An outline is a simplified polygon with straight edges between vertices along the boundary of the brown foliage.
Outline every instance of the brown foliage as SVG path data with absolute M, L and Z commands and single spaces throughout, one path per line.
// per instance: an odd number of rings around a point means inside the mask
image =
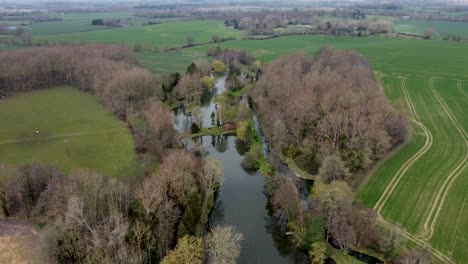
M 320 50 L 314 59 L 302 53 L 296 54 L 276 60 L 268 66 L 257 85 L 257 89 L 254 96 L 267 134 L 272 140 L 273 145 L 284 145 L 290 142 L 281 142 L 288 137 L 292 139 L 292 143 L 300 148 L 312 149 L 314 153 L 318 153 L 321 158 L 334 153 L 339 153 L 343 159 L 348 169 L 352 172 L 369 167 L 370 163 L 381 157 L 392 146 L 402 141 L 405 134 L 404 123 L 399 115 L 391 106 L 374 80 L 370 65 L 364 58 L 352 51 L 338 51 L 327 47 Z
M 136 58 L 130 49 L 125 46 L 94 44 L 92 45 L 43 47 L 0 52 L 0 92 L 21 92 L 61 85 L 74 85 L 85 91 L 94 92 L 114 113 L 125 114 L 129 110 L 138 106 L 153 93 L 154 85 L 154 78 L 150 72 L 138 66 Z
M 154 154 L 161 156 L 165 150 L 172 146 L 174 142 L 173 142 L 175 133 L 173 128 L 172 119 L 169 112 L 166 108 L 160 101 L 155 99 L 148 102 L 148 103 L 143 110 L 143 116 L 146 122 L 145 139 L 144 144 L 146 148 Z

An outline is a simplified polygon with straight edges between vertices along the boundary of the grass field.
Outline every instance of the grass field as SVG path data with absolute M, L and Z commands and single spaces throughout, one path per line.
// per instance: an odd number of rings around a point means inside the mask
M 162 75 L 171 73 L 175 72 L 184 73 L 190 63 L 199 58 L 206 58 L 205 54 L 200 52 L 186 53 L 175 52 L 161 53 L 145 52 L 141 52 L 136 54 L 140 62 L 142 63 L 156 75 Z
M 0 101 L 0 123 L 5 125 L 0 126 L 0 161 L 16 165 L 35 162 L 55 164 L 66 172 L 77 167 L 91 168 L 106 175 L 115 176 L 128 176 L 138 173 L 141 169 L 136 159 L 133 139 L 124 123 L 118 120 L 99 103 L 96 97 L 84 93 L 69 87 L 61 87 L 25 93 Z M 67 145 L 70 156 L 67 155 Z M 39 134 L 34 133 L 38 130 Z
M 177 22 L 171 22 L 148 26 L 143 26 L 127 27 L 94 31 L 88 31 L 65 34 L 57 34 L 38 36 L 38 39 L 53 41 L 68 40 L 77 42 L 81 40 L 85 40 L 91 42 L 114 43 L 131 45 L 138 44 L 150 45 L 154 47 L 163 48 L 186 45 L 186 36 L 192 36 L 196 43 L 205 43 L 211 40 L 212 35 L 217 34 L 222 37 L 239 37 L 243 35 L 242 31 L 226 28 L 222 21 L 206 21 Z
M 468 39 L 468 23 L 461 22 L 457 22 L 434 20 L 410 19 L 403 19 L 399 20 L 396 20 L 394 24 L 397 32 L 414 34 L 423 35 L 428 28 L 432 28 L 434 31 L 433 39 L 442 39 L 445 35 L 450 34 L 455 34 L 460 36 L 464 39 Z
M 397 73 L 409 75 L 434 76 L 450 78 L 459 78 L 468 79 L 468 71 L 465 64 L 468 60 L 468 45 L 463 43 L 397 39 L 373 38 L 362 38 L 342 37 L 320 36 L 302 35 L 300 36 L 288 36 L 264 40 L 236 40 L 223 43 L 219 46 L 230 48 L 239 49 L 245 49 L 251 54 L 264 62 L 268 62 L 282 55 L 289 54 L 293 52 L 304 51 L 313 54 L 320 48 L 327 45 L 340 49 L 356 50 L 365 56 L 370 62 L 375 70 L 381 71 L 385 73 Z M 205 52 L 210 45 L 205 45 L 183 50 L 180 54 L 182 56 L 192 52 L 201 53 Z
M 119 18 L 126 21 L 126 27 L 138 27 L 145 23 L 147 23 L 150 19 L 135 16 L 133 12 L 110 12 L 108 13 L 93 13 L 51 14 L 50 17 L 57 17 L 63 19 L 62 21 L 53 21 L 37 23 L 34 23 L 28 27 L 31 32 L 34 36 L 56 34 L 72 33 L 105 29 L 113 29 L 105 26 L 99 26 L 91 25 L 92 20 L 97 18 L 106 19 Z M 177 20 L 173 18 L 169 18 L 165 19 L 151 19 L 151 21 L 165 22 Z

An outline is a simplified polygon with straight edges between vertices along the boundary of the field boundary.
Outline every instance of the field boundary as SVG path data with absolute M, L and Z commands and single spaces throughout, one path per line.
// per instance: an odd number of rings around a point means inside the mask
M 112 129 L 99 131 L 89 132 L 81 132 L 62 134 L 52 136 L 40 137 L 23 138 L 25 139 L 14 140 L 0 141 L 0 145 L 12 144 L 16 143 L 20 143 L 39 140 L 44 140 L 60 138 L 73 137 L 90 135 L 103 134 L 111 133 L 119 131 L 123 131 L 127 129 L 128 128 L 120 128 L 116 129 Z

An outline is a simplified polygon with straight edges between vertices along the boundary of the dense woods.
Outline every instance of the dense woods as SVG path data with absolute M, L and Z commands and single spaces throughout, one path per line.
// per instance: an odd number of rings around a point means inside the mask
M 177 239 L 182 239 L 175 251 L 181 250 L 185 244 L 200 243 L 193 236 L 200 236 L 205 226 L 213 199 L 214 192 L 220 188 L 223 170 L 218 161 L 209 159 L 202 161 L 187 150 L 174 149 L 168 151 L 159 169 L 139 182 L 129 184 L 121 180 L 105 177 L 87 169 L 76 169 L 66 176 L 53 166 L 45 165 L 26 165 L 18 169 L 0 163 L 0 203 L 3 215 L 9 217 L 34 219 L 48 222 L 47 235 L 53 261 L 60 263 L 148 263 L 160 260 L 175 246 Z M 224 241 L 219 239 L 215 228 L 210 246 L 215 254 L 228 254 L 230 258 L 237 258 L 238 252 L 232 255 L 230 246 L 234 245 L 234 251 L 239 250 L 240 235 L 230 228 L 227 233 L 233 235 L 234 243 L 226 245 Z M 183 255 L 169 257 L 165 263 L 178 263 Z M 193 252 L 199 259 L 204 259 L 204 254 Z
M 273 62 L 267 67 L 259 81 L 254 96 L 265 132 L 271 141 L 274 150 L 295 160 L 298 165 L 312 174 L 320 172 L 325 181 L 340 180 L 353 181 L 348 175 L 367 169 L 374 162 L 380 158 L 391 148 L 404 140 L 406 133 L 405 121 L 391 106 L 373 78 L 373 74 L 370 65 L 363 57 L 352 51 L 337 51 L 327 47 L 321 49 L 314 58 L 301 53 L 282 58 Z
M 149 71 L 140 67 L 132 51 L 127 47 L 115 45 L 95 45 L 44 47 L 0 52 L 0 93 L 7 93 L 22 92 L 62 85 L 73 85 L 84 91 L 97 95 L 105 105 L 117 114 L 125 114 L 136 109 L 144 103 L 146 99 L 155 94 L 156 88 L 154 77 Z

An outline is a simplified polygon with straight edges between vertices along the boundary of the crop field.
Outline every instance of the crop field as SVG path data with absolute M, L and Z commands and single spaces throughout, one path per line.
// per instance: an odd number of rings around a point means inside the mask
M 432 20 L 410 19 L 395 20 L 395 28 L 396 32 L 407 33 L 422 35 L 428 28 L 432 28 L 434 31 L 433 37 L 436 39 L 442 39 L 445 35 L 450 34 L 456 34 L 467 40 L 468 36 L 468 23 L 460 22 L 442 21 Z
M 154 47 L 165 48 L 185 45 L 187 36 L 193 37 L 195 43 L 205 43 L 211 41 L 212 35 L 217 34 L 221 37 L 225 38 L 230 37 L 239 37 L 243 35 L 241 31 L 230 29 L 225 27 L 223 21 L 191 21 L 190 23 L 178 21 L 179 22 L 169 22 L 156 25 L 146 26 L 127 27 L 93 31 L 88 31 L 65 34 L 55 34 L 39 36 L 38 39 L 53 41 L 68 40 L 77 42 L 81 40 L 85 40 L 90 42 L 113 43 L 131 45 L 137 44 L 150 45 Z
M 432 244 L 436 253 L 441 255 L 443 260 L 448 261 L 447 257 L 457 263 L 468 258 L 466 247 L 468 243 L 468 213 L 465 209 L 466 201 L 462 192 L 468 188 L 468 140 L 467 136 L 468 122 L 465 109 L 468 105 L 466 82 L 453 79 L 395 76 L 386 76 L 386 95 L 405 113 L 412 124 L 414 130 L 410 142 L 384 162 L 365 185 L 359 190 L 359 197 L 367 206 L 372 207 L 387 220 L 400 225 L 418 241 Z
M 55 164 L 66 172 L 78 167 L 90 168 L 109 176 L 130 176 L 142 170 L 137 163 L 133 139 L 124 123 L 116 118 L 99 103 L 97 98 L 70 87 L 60 87 L 24 93 L 0 101 L 0 124 L 9 124 L 9 126 L 0 126 L 0 161 L 15 165 L 37 162 Z

